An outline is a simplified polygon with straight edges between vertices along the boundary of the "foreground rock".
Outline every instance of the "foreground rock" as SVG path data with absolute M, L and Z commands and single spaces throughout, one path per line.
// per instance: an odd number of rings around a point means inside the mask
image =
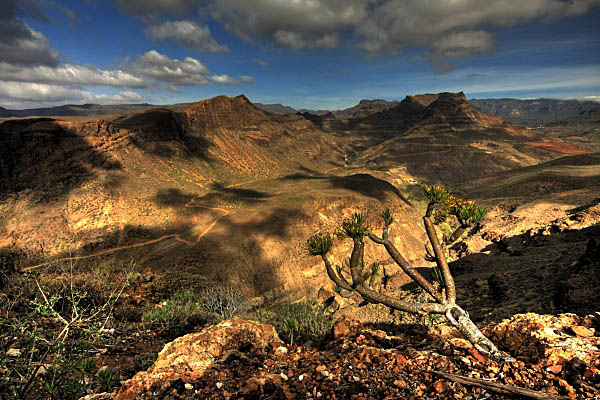
M 514 315 L 511 319 L 503 321 L 490 330 L 489 337 L 500 346 L 510 349 L 517 358 L 530 363 L 535 363 L 544 367 L 551 367 L 557 365 L 564 366 L 576 359 L 595 369 L 600 368 L 600 339 L 596 327 L 600 322 L 600 315 L 592 315 L 582 318 L 574 314 L 561 314 L 557 316 L 529 313 Z
M 598 314 L 582 318 L 568 314 L 554 315 L 520 314 L 488 328 L 487 332 L 500 347 L 512 353 L 519 361 L 502 365 L 485 359 L 469 343 L 441 325 L 427 331 L 406 329 L 402 336 L 389 336 L 383 331 L 362 327 L 355 321 L 344 320 L 334 326 L 331 341 L 321 350 L 300 346 L 283 346 L 272 326 L 235 318 L 206 329 L 201 332 L 184 336 L 165 346 L 154 365 L 126 382 L 117 393 L 89 396 L 88 399 L 143 399 L 158 398 L 181 399 L 260 399 L 334 398 L 343 399 L 430 398 L 434 399 L 509 398 L 487 389 L 455 382 L 435 374 L 441 372 L 542 392 L 553 398 L 565 396 L 576 400 L 600 396 Z
M 140 396 L 153 397 L 154 393 L 174 384 L 182 387 L 202 377 L 206 370 L 214 364 L 216 360 L 239 357 L 238 352 L 242 350 L 247 351 L 253 348 L 262 349 L 268 346 L 278 348 L 282 343 L 273 327 L 265 324 L 233 318 L 205 329 L 198 333 L 194 333 L 183 336 L 166 345 L 158 355 L 158 359 L 148 370 L 137 374 L 123 385 L 113 398 L 121 400 L 134 399 Z

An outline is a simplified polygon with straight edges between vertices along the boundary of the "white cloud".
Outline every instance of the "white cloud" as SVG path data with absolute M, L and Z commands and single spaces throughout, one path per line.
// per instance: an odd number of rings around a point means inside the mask
M 238 81 L 230 76 L 226 75 L 214 75 L 210 77 L 211 81 L 212 81 L 219 84 L 228 85 L 232 85 L 238 83 Z
M 121 91 L 111 95 L 101 94 L 94 93 L 86 90 L 58 85 L 54 85 L 26 82 L 22 82 L 0 81 L 0 100 L 3 107 L 8 108 L 20 108 L 43 107 L 59 104 L 76 103 L 76 104 L 89 103 L 111 104 L 116 103 L 138 103 L 145 99 L 143 96 L 133 91 Z
M 146 34 L 153 40 L 157 42 L 173 41 L 189 48 L 208 53 L 230 53 L 229 47 L 218 44 L 211 35 L 209 26 L 202 26 L 190 21 L 182 20 L 180 21 L 169 21 L 159 24 L 149 26 L 146 30 Z
M 249 84 L 253 84 L 255 83 L 255 79 L 253 77 L 245 75 L 241 75 L 239 78 L 240 82 Z
M 266 68 L 265 69 L 270 67 L 270 63 L 264 60 L 258 59 L 257 57 L 256 61 L 262 68 Z
M 50 84 L 81 85 L 93 85 L 119 87 L 142 88 L 148 85 L 142 78 L 120 70 L 101 70 L 93 66 L 84 66 L 72 64 L 65 64 L 54 67 L 46 66 L 38 66 L 22 68 L 5 62 L 0 62 L 0 80 L 11 81 L 32 82 Z
M 292 48 L 296 50 L 300 50 L 308 48 L 322 48 L 329 49 L 337 47 L 339 40 L 337 35 L 333 34 L 327 34 L 320 37 L 314 37 L 310 39 L 305 38 L 302 33 L 279 30 L 273 35 L 276 42 L 282 46 Z
M 437 57 L 446 57 L 451 58 L 464 57 L 470 55 L 489 52 L 495 49 L 495 41 L 491 35 L 483 31 L 467 31 L 465 32 L 454 33 L 436 40 L 432 45 L 432 54 Z
M 203 85 L 208 83 L 207 76 L 210 74 L 208 68 L 198 60 L 191 57 L 187 57 L 182 61 L 176 59 L 172 59 L 165 55 L 161 54 L 155 50 L 151 50 L 141 56 L 135 61 L 126 61 L 122 66 L 123 69 L 173 86 L 180 86 Z
M 165 55 L 161 54 L 155 50 L 151 50 L 134 61 L 128 60 L 122 65 L 123 69 L 167 85 L 168 90 L 177 91 L 179 86 L 205 85 L 211 83 L 227 85 L 233 85 L 241 83 L 249 83 L 253 78 L 246 76 L 241 76 L 239 80 L 225 74 L 221 75 L 216 74 L 212 75 L 207 67 L 198 60 L 191 57 L 187 57 L 182 61 L 176 59 L 172 59 Z

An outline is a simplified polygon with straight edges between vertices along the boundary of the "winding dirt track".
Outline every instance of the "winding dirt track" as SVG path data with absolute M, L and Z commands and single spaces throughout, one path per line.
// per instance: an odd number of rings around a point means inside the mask
M 231 214 L 235 210 L 209 207 L 193 204 L 195 199 L 195 198 L 185 204 L 185 208 L 202 208 L 220 211 L 222 214 L 216 218 L 197 236 L 195 241 L 190 241 L 182 238 L 179 233 L 169 234 L 153 239 L 128 245 L 120 246 L 104 250 L 94 253 L 86 255 L 67 257 L 30 266 L 21 269 L 21 273 L 45 266 L 52 262 L 71 261 L 86 259 L 108 254 L 123 250 L 135 248 L 157 243 L 167 239 L 173 238 L 181 242 L 191 246 L 199 243 L 202 238 L 211 231 L 218 222 L 223 218 Z
M 222 213 L 210 222 L 202 232 L 198 235 L 194 241 L 190 241 L 183 238 L 180 233 L 175 233 L 166 235 L 153 239 L 128 245 L 115 247 L 103 250 L 87 255 L 67 257 L 59 259 L 25 267 L 21 269 L 21 273 L 46 266 L 53 262 L 72 261 L 87 259 L 113 253 L 120 251 L 154 244 L 168 239 L 173 238 L 187 245 L 192 246 L 198 244 L 202 238 L 208 234 L 216 225 L 220 220 L 233 213 L 236 210 L 230 209 L 218 208 L 199 205 L 194 203 L 197 197 L 195 197 L 183 206 L 189 208 L 202 208 L 210 210 L 215 210 Z M 266 180 L 275 179 L 272 177 L 267 178 L 260 178 L 248 181 L 228 185 L 223 187 L 230 188 Z M 342 167 L 335 167 L 322 172 L 324 174 L 336 169 L 340 169 Z M 205 195 L 216 190 L 212 190 L 202 195 Z

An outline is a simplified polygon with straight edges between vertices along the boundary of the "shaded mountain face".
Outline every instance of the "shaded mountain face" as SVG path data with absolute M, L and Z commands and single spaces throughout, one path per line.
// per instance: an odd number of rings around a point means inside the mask
M 592 101 L 562 100 L 548 99 L 521 100 L 508 98 L 506 99 L 473 99 L 468 102 L 478 109 L 488 114 L 499 117 L 507 121 L 528 126 L 536 126 L 554 120 L 564 119 L 578 114 L 587 110 L 598 108 L 600 107 L 600 103 Z
M 591 109 L 583 111 L 573 116 L 552 121 L 546 123 L 546 126 L 554 127 L 558 126 L 562 126 L 569 127 L 574 126 L 593 127 L 600 128 L 600 103 L 598 108 Z
M 350 119 L 363 118 L 369 115 L 386 110 L 395 106 L 400 102 L 394 101 L 390 102 L 385 100 L 378 99 L 372 100 L 363 99 L 355 106 L 342 110 L 335 111 L 334 114 L 337 118 L 342 119 Z
M 295 114 L 297 111 L 293 108 L 292 107 L 280 104 L 269 104 L 253 103 L 255 106 L 265 111 L 271 112 L 272 113 L 281 115 L 290 114 Z
M 447 128 L 460 129 L 470 128 L 477 129 L 487 128 L 498 126 L 503 126 L 509 129 L 508 125 L 501 120 L 482 113 L 474 109 L 468 102 L 464 93 L 449 93 L 408 96 L 396 106 L 354 121 L 349 124 L 351 128 L 359 131 L 370 132 L 381 137 L 395 137 L 410 134 L 414 135 L 424 131 L 432 131 L 429 133 L 438 134 Z

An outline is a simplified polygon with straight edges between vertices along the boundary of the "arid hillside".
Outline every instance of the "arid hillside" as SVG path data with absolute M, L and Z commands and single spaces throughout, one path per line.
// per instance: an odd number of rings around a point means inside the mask
M 589 148 L 552 139 L 548 140 L 472 109 L 463 94 L 411 95 L 395 107 L 350 121 L 343 130 L 323 129 L 320 123 L 309 115 L 276 115 L 257 108 L 243 96 L 232 98 L 221 96 L 193 104 L 148 109 L 135 113 L 100 118 L 52 118 L 10 119 L 0 123 L 2 173 L 0 177 L 2 246 L 22 252 L 24 268 L 43 268 L 51 260 L 71 260 L 80 263 L 107 263 L 133 258 L 146 267 L 159 270 L 184 269 L 243 287 L 250 293 L 270 301 L 284 297 L 297 298 L 314 295 L 326 280 L 318 265 L 311 265 L 301 252 L 305 238 L 317 230 L 332 226 L 358 209 L 380 210 L 387 206 L 403 215 L 404 225 L 397 228 L 398 242 L 414 261 L 423 262 L 422 241 L 425 235 L 419 221 L 420 182 L 458 182 L 517 167 L 530 165 L 562 155 L 585 153 Z

